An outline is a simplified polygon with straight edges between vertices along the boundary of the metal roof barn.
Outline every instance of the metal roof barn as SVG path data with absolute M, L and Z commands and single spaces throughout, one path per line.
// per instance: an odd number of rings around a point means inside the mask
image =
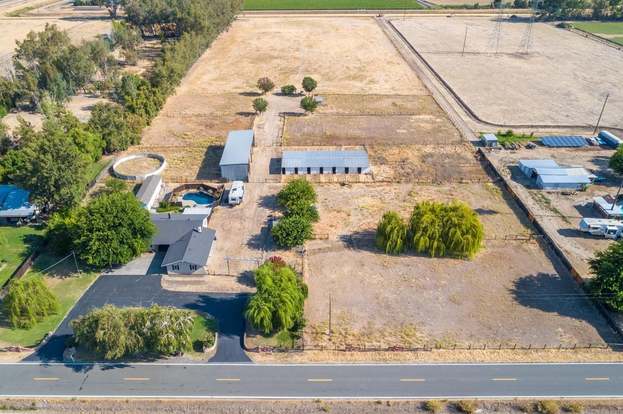
M 588 146 L 586 138 L 582 136 L 546 136 L 541 138 L 542 144 L 548 147 L 583 147 Z
M 253 130 L 240 130 L 229 132 L 228 136 L 221 159 L 219 163 L 222 177 L 231 180 L 245 180 L 248 178 L 249 166 L 251 159 L 252 149 L 254 138 L 254 134 Z
M 495 134 L 487 133 L 489 134 L 484 134 L 481 136 L 481 140 L 486 147 L 497 147 L 498 143 L 498 139 L 496 135 Z
M 558 168 L 559 166 L 557 162 L 553 160 L 549 159 L 542 159 L 538 160 L 519 160 L 519 168 L 527 177 L 532 178 L 536 168 Z
M 537 186 L 542 189 L 551 190 L 583 190 L 585 187 L 592 182 L 588 176 L 578 175 L 571 176 L 567 175 L 539 175 L 536 180 Z
M 320 151 L 284 151 L 282 155 L 282 174 L 313 174 L 364 173 L 369 173 L 370 169 L 368 155 L 365 150 L 324 150 Z

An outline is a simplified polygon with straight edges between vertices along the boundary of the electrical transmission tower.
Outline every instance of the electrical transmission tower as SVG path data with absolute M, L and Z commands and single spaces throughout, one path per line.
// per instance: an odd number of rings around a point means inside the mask
M 533 46 L 533 28 L 535 21 L 535 17 L 538 11 L 539 4 L 538 0 L 532 0 L 532 12 L 530 16 L 529 22 L 523 35 L 521 40 L 520 47 L 520 53 L 528 54 Z
M 489 48 L 494 50 L 496 55 L 498 54 L 501 34 L 502 25 L 503 17 L 502 13 L 501 2 L 499 11 L 497 15 L 495 26 L 491 36 L 489 40 Z

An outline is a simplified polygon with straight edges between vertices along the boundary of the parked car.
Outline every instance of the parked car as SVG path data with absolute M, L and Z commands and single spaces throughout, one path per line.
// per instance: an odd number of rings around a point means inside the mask
M 244 183 L 241 181 L 233 181 L 228 196 L 228 205 L 236 205 L 240 204 L 243 200 L 245 188 L 244 187 Z

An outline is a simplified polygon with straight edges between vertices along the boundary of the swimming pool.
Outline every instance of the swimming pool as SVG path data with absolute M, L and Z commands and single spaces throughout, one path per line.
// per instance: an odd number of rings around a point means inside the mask
M 212 204 L 215 200 L 215 198 L 203 192 L 189 192 L 183 195 L 182 199 L 187 201 L 191 201 L 199 205 L 208 205 Z

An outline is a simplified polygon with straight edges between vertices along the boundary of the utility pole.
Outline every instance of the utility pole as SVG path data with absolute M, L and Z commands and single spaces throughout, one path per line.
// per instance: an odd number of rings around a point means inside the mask
M 594 135 L 597 134 L 601 120 L 607 104 L 609 97 L 610 94 L 608 93 L 605 98 L 599 117 L 593 133 Z
M 329 330 L 328 328 L 329 337 L 331 337 L 332 331 L 332 296 L 330 293 L 329 298 Z
M 463 45 L 462 50 L 461 56 L 464 56 L 466 45 L 467 36 L 468 32 L 468 27 L 466 24 L 465 28 L 465 32 Z
M 77 273 L 81 273 L 79 268 L 78 265 L 76 257 L 75 251 L 72 251 L 73 258 Z
M 623 187 L 623 179 L 620 184 L 618 190 L 615 196 L 611 207 L 611 211 L 613 211 L 617 203 L 617 201 Z

